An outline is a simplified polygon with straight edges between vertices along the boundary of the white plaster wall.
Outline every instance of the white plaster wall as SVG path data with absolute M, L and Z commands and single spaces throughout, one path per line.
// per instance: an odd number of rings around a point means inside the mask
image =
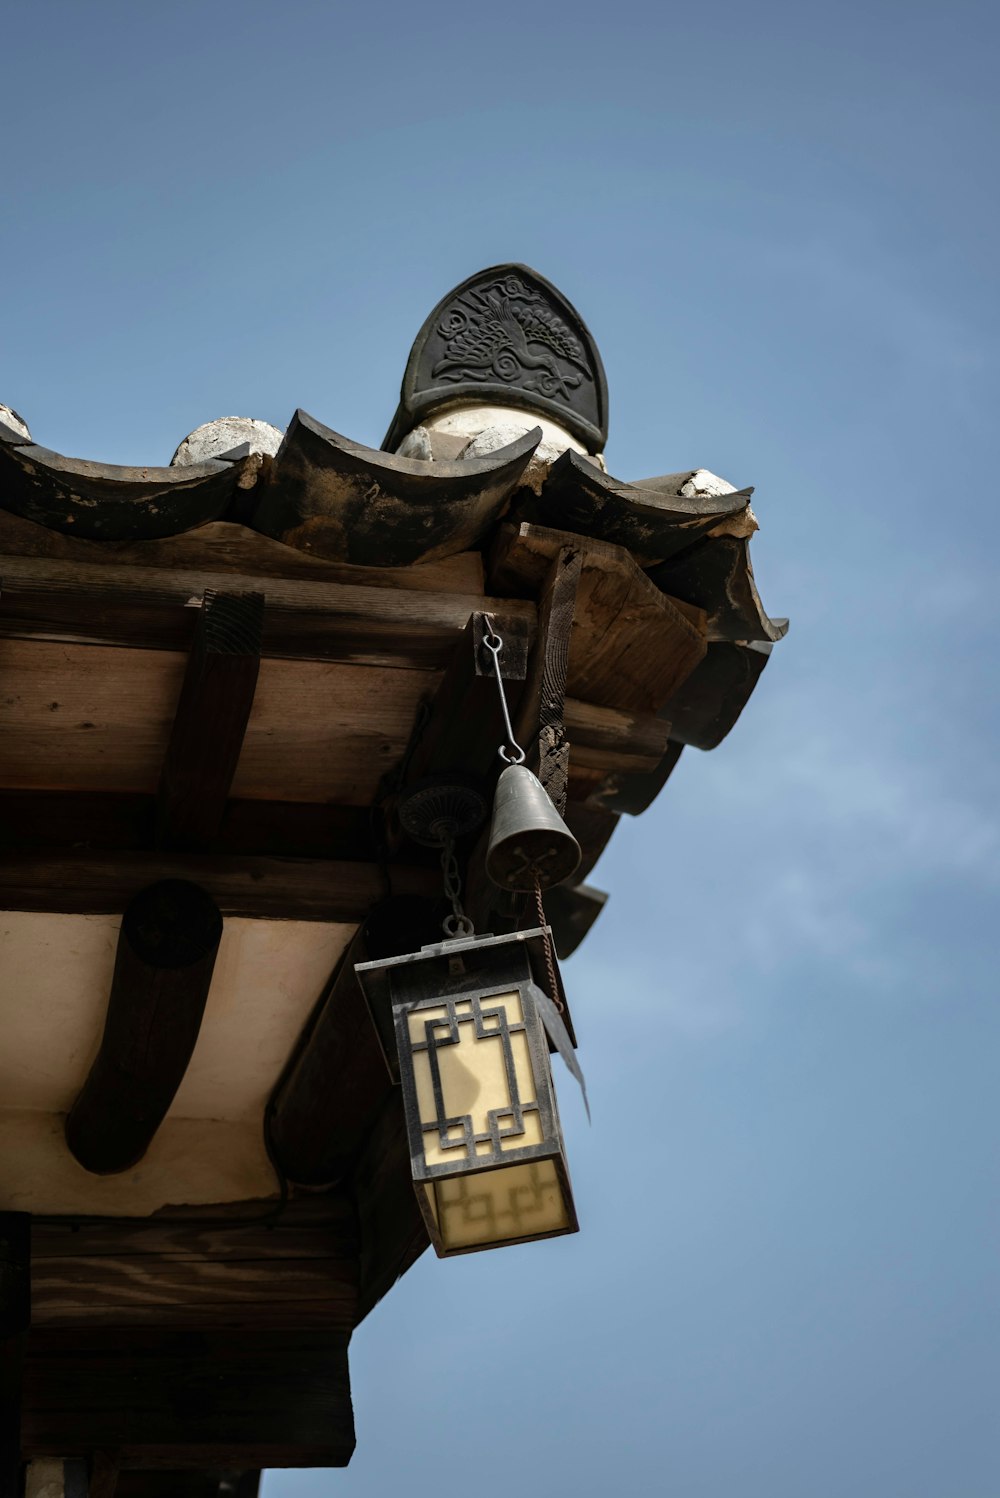
M 117 945 L 118 917 L 0 912 L 0 1208 L 58 1213 L 142 1214 L 172 1203 L 220 1202 L 272 1195 L 277 1183 L 262 1144 L 262 1111 L 278 1074 L 355 927 L 338 924 L 227 919 L 199 1039 L 185 1079 L 146 1157 L 130 1172 L 106 1178 L 92 1176 L 76 1163 L 63 1142 L 63 1119 L 83 1083 L 100 1042 Z

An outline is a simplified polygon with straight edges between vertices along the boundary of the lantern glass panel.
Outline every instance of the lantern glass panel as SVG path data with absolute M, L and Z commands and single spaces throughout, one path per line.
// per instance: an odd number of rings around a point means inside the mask
M 485 1158 L 544 1142 L 519 991 L 484 998 L 474 1011 L 472 1000 L 423 1008 L 407 1016 L 419 1117 L 422 1126 L 424 1159 L 427 1166 L 451 1165 L 473 1147 L 476 1157 Z M 457 1121 L 440 1129 L 435 1090 L 435 1071 L 445 1118 Z M 458 1043 L 450 1043 L 457 1028 Z
M 549 1044 L 536 1001 L 536 968 L 546 962 L 542 929 L 508 936 L 450 940 L 405 956 L 358 965 L 356 972 L 366 992 L 391 1072 L 401 1083 L 415 1191 L 437 1254 L 450 1255 L 578 1230 L 565 1159 L 549 1061 Z
M 444 1253 L 572 1231 L 573 1225 L 554 1160 L 533 1161 L 439 1181 L 424 1186 L 428 1208 L 436 1224 Z

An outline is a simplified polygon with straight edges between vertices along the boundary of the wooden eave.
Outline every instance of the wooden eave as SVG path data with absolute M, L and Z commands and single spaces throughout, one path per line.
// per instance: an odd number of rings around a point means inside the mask
M 61 458 L 0 428 L 0 912 L 117 919 L 140 891 L 161 878 L 189 880 L 211 896 L 226 922 L 291 922 L 344 931 L 339 956 L 290 1047 L 274 1056 L 266 1120 L 275 1182 L 246 1203 L 208 1196 L 130 1214 L 126 1201 L 88 1214 L 54 1201 L 34 1224 L 30 1334 L 4 1351 L 7 1385 L 20 1392 L 23 1450 L 34 1455 L 116 1452 L 112 1468 L 331 1465 L 348 1460 L 353 1439 L 345 1353 L 352 1328 L 427 1245 L 411 1187 L 402 1116 L 353 974 L 353 963 L 432 940 L 440 917 L 437 855 L 406 840 L 395 812 L 399 796 L 425 775 L 472 773 L 488 795 L 499 768 L 496 690 L 481 644 L 487 615 L 506 641 L 503 660 L 519 741 L 585 850 L 574 886 L 554 892 L 548 910 L 563 956 L 587 933 L 605 898 L 585 881 L 623 813 L 640 813 L 661 789 L 686 744 L 713 748 L 736 722 L 784 625 L 763 613 L 749 562 L 749 490 L 708 498 L 683 494 L 685 474 L 627 486 L 571 453 L 532 491 L 524 484 L 538 432 L 480 460 L 424 462 L 363 448 L 298 412 L 274 460 L 241 453 L 191 469 L 125 469 Z M 461 849 L 469 909 L 480 929 L 514 930 L 526 915 L 520 898 L 500 894 L 484 875 L 485 830 Z M 163 1378 L 183 1379 L 193 1345 L 218 1373 L 218 1401 L 196 1417 L 197 1378 L 175 1419 L 164 1414 Z M 17 1299 L 0 1257 L 0 1334 Z M 70 1414 L 67 1381 L 83 1377 L 95 1393 Z

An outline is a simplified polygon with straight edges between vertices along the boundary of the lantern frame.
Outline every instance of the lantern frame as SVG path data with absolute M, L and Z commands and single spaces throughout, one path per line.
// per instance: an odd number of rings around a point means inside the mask
M 544 929 L 504 936 L 463 937 L 428 946 L 415 953 L 357 965 L 355 972 L 367 998 L 391 1076 L 401 1087 L 415 1193 L 435 1252 L 442 1257 L 579 1231 L 549 1061 L 549 1044 L 534 995 L 544 967 Z M 475 1129 L 472 1112 L 447 1114 L 440 1052 L 464 1042 L 500 1042 L 507 1095 L 486 1111 L 486 1128 Z M 467 1232 L 498 1218 L 488 1199 L 504 1189 L 498 1178 L 485 1183 L 486 1174 L 534 1166 L 507 1181 L 509 1203 L 534 1203 L 544 1225 L 537 1230 L 497 1232 L 469 1242 L 447 1226 L 448 1215 L 460 1209 Z M 525 1053 L 530 1067 L 532 1097 L 521 1097 Z M 426 1054 L 423 1110 L 417 1076 L 418 1058 Z M 515 1063 L 513 1036 L 524 1035 L 520 1067 Z M 415 1039 L 413 1019 L 427 1013 L 422 1039 Z M 458 1183 L 480 1178 L 480 1197 Z M 501 1215 L 516 1222 L 518 1213 L 509 1209 Z M 533 1142 L 512 1143 L 531 1134 Z M 428 1107 L 428 1075 L 433 1117 Z

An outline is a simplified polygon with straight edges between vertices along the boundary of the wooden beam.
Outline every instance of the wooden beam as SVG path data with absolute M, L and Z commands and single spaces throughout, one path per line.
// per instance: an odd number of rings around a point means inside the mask
M 631 555 L 620 547 L 526 523 L 502 527 L 492 552 L 488 574 L 491 588 L 506 593 L 538 591 L 553 561 L 566 546 L 579 552 L 582 564 L 569 657 L 567 690 L 581 700 L 631 711 L 655 712 L 661 709 L 706 653 L 705 611 L 670 600 L 643 573 Z
M 326 1467 L 347 1465 L 355 1443 L 348 1374 L 347 1337 L 323 1328 L 296 1331 L 226 1329 L 215 1332 L 145 1327 L 36 1330 L 29 1339 L 24 1374 L 23 1447 L 27 1456 L 57 1456 L 67 1452 L 113 1451 L 121 1469 L 258 1468 L 274 1466 Z
M 78 1162 L 94 1174 L 116 1174 L 131 1167 L 143 1157 L 182 1081 L 198 1037 L 222 931 L 222 916 L 210 896 L 192 882 L 168 880 L 150 886 L 128 903 L 122 921 L 104 1031 L 100 1048 L 82 1089 L 65 1121 L 66 1142 Z
M 0 639 L 0 785 L 13 789 L 67 789 L 124 793 L 156 793 L 187 663 L 186 653 Z M 232 790 L 236 798 L 370 806 L 383 774 L 402 759 L 420 700 L 438 684 L 435 673 L 317 661 L 263 660 L 252 712 Z
M 268 1112 L 268 1136 L 272 1155 L 288 1179 L 301 1184 L 326 1185 L 346 1177 L 392 1088 L 370 1013 L 354 974 L 355 964 L 366 960 L 401 955 L 439 938 L 443 902 L 395 895 L 377 904 L 341 959 L 305 1036 L 276 1088 Z
M 490 610 L 510 632 L 516 619 L 529 634 L 534 625 L 534 607 L 524 600 L 413 590 L 248 575 L 241 578 L 238 590 L 266 594 L 268 607 L 262 630 L 261 652 L 265 656 L 427 670 L 445 667 L 472 612 Z M 0 636 L 97 645 L 119 645 L 158 650 L 188 650 L 205 593 L 234 592 L 233 574 L 5 556 L 0 561 Z
M 374 864 L 322 860 L 109 852 L 60 854 L 18 854 L 0 860 L 0 910 L 49 911 L 76 914 L 118 914 L 140 890 L 160 879 L 189 879 L 199 884 L 215 901 L 223 915 L 265 919 L 346 922 L 361 920 L 384 893 L 386 884 L 382 871 Z M 440 889 L 440 874 L 435 870 L 393 864 L 387 871 L 394 889 L 401 893 L 430 894 Z
M 46 850 L 152 850 L 154 841 L 155 801 L 154 795 L 92 794 L 74 791 L 0 791 L 0 852 L 9 853 Z M 371 808 L 304 802 L 229 800 L 220 830 L 205 851 L 219 853 L 326 858 L 332 856 L 353 861 L 377 861 L 378 849 L 372 830 Z M 421 850 L 412 850 L 415 858 L 428 862 Z
M 246 1220 L 234 1211 L 209 1207 L 188 1218 L 160 1214 L 145 1220 L 47 1221 L 36 1224 L 33 1258 L 36 1328 L 158 1327 L 245 1331 L 325 1329 L 348 1336 L 356 1320 L 358 1293 L 358 1230 L 353 1205 L 345 1192 L 291 1200 L 279 1211 L 273 1201 L 251 1204 L 256 1216 Z
M 199 615 L 161 777 L 157 809 L 157 843 L 160 848 L 187 849 L 202 847 L 217 838 L 241 751 L 258 678 L 264 599 L 263 594 L 208 593 Z

